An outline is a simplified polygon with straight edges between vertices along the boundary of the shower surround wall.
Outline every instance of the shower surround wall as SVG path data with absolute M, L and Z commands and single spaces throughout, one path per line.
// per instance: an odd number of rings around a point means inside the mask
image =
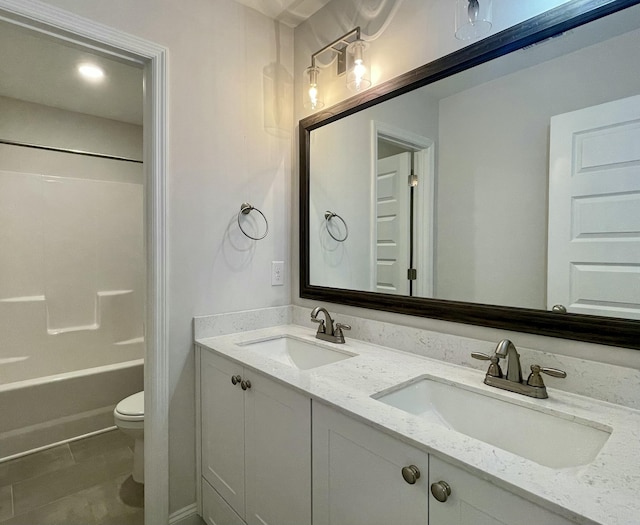
M 89 180 L 0 171 L 0 237 L 3 248 L 0 252 L 0 353 L 0 379 L 4 383 L 130 360 L 142 356 L 137 347 L 142 341 L 142 186 L 138 184 Z
M 143 201 L 142 165 L 4 145 L 0 149 L 0 319 L 0 400 L 2 425 L 0 429 L 0 459 L 113 425 L 111 411 L 119 399 L 142 389 L 144 298 Z M 28 114 L 46 114 L 51 109 L 4 99 L 0 103 L 28 110 Z M 101 126 L 103 119 L 73 114 L 74 119 L 92 120 L 94 126 Z M 125 125 L 130 132 L 141 132 L 140 126 Z M 64 136 L 65 120 L 61 118 L 59 129 Z M 115 130 L 119 123 L 107 121 Z

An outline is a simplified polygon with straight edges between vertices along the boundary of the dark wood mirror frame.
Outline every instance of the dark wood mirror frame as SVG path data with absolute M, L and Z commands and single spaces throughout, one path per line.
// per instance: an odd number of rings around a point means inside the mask
M 556 313 L 540 310 L 384 294 L 362 291 L 315 286 L 310 284 L 309 240 L 310 134 L 312 130 L 357 112 L 477 65 L 554 36 L 576 27 L 631 6 L 639 4 L 640 0 L 577 0 L 561 6 L 439 59 L 394 78 L 361 94 L 301 120 L 299 126 L 300 178 L 300 297 L 310 299 L 455 322 L 636 349 L 640 349 L 640 321 L 608 317 Z

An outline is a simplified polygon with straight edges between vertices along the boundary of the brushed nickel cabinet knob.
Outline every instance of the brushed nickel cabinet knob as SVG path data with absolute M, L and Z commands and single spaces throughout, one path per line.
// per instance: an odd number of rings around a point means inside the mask
M 239 375 L 232 375 L 231 380 L 232 384 L 235 385 L 241 382 L 241 376 Z
M 409 465 L 411 466 L 406 466 L 402 468 L 402 475 L 405 481 L 409 484 L 415 484 L 420 477 L 421 473 L 417 466 L 413 465 Z
M 243 380 L 241 383 L 241 388 L 246 391 L 246 390 L 251 388 L 251 384 L 250 380 Z
M 449 484 L 441 480 L 442 481 L 432 483 L 430 489 L 432 494 L 437 501 L 442 502 L 446 502 L 448 498 L 451 494 L 451 488 Z

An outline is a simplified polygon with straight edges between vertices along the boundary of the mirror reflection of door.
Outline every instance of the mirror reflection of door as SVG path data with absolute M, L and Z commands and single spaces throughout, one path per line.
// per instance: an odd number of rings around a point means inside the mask
M 432 241 L 433 193 L 433 141 L 376 122 L 375 138 L 377 151 L 374 195 L 375 229 L 374 270 L 372 277 L 372 289 L 382 293 L 413 296 L 432 297 L 433 289 L 433 246 Z
M 378 159 L 376 185 L 376 260 L 375 291 L 384 293 L 412 295 L 411 266 L 413 255 L 413 223 L 414 215 L 411 208 L 413 188 L 409 184 L 412 168 L 412 152 L 403 152 Z M 380 141 L 378 152 L 384 151 L 380 146 L 386 144 L 395 149 L 392 145 Z
M 547 307 L 551 309 L 556 305 L 563 305 L 568 312 L 586 314 L 640 319 L 640 151 L 637 146 L 640 141 L 640 97 L 639 95 L 551 117 L 549 208 L 549 233 Z

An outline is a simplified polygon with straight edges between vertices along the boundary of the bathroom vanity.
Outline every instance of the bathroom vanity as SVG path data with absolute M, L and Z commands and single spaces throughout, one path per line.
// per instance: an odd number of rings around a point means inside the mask
M 416 524 L 514 524 L 531 523 L 555 525 L 578 523 L 616 525 L 637 523 L 640 512 L 640 458 L 632 450 L 640 440 L 640 415 L 638 411 L 549 388 L 549 399 L 534 399 L 485 385 L 483 372 L 348 338 L 342 345 L 317 340 L 314 329 L 290 324 L 270 328 L 195 340 L 199 378 L 198 393 L 200 514 L 207 523 L 300 525 L 305 523 L 342 525 L 403 523 Z
M 201 459 L 203 486 L 209 485 L 216 491 L 205 492 L 205 519 L 209 519 L 208 513 L 220 519 L 221 514 L 210 507 L 214 503 L 225 509 L 224 501 L 248 523 L 284 523 L 311 524 L 309 459 L 311 452 L 310 420 L 311 414 L 309 397 L 249 368 L 211 352 L 200 351 L 201 415 L 202 450 Z M 225 518 L 222 523 L 242 523 L 242 521 Z M 228 510 L 223 516 L 233 517 L 234 513 Z

